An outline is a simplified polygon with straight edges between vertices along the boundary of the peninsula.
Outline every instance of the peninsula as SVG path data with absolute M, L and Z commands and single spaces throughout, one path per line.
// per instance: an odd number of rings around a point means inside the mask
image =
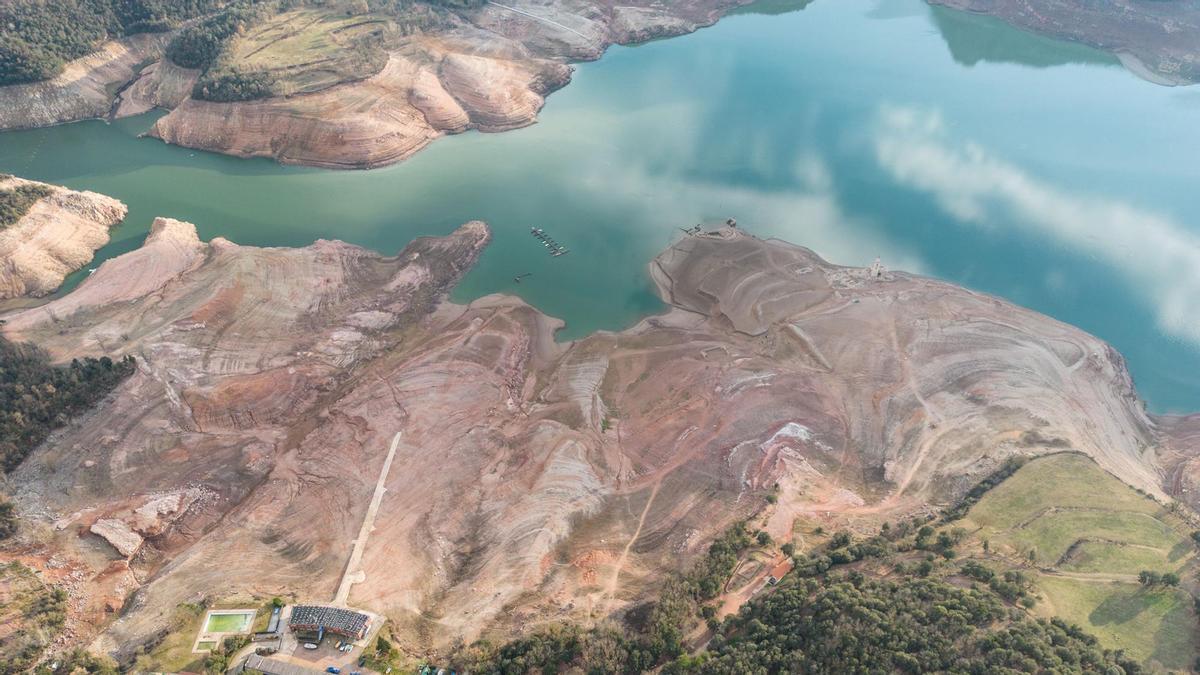
M 769 539 L 797 542 L 793 522 L 818 522 L 829 531 L 926 514 L 958 499 L 1012 458 L 1075 451 L 1155 500 L 1196 500 L 1195 420 L 1147 415 L 1118 354 L 1091 335 L 998 299 L 907 273 L 833 266 L 804 248 L 726 228 L 685 236 L 653 260 L 650 271 L 671 310 L 628 329 L 560 345 L 552 337 L 561 324 L 512 297 L 491 296 L 460 307 L 443 295 L 474 262 L 491 237 L 485 223 L 468 223 L 446 237 L 419 239 L 393 257 L 328 240 L 300 249 L 243 247 L 222 239 L 202 242 L 191 224 L 159 218 L 142 248 L 106 262 L 75 291 L 46 305 L 4 315 L 7 340 L 36 342 L 60 362 L 95 353 L 136 357 L 138 371 L 88 415 L 56 434 L 14 471 L 10 483 L 23 526 L 8 550 L 71 588 L 66 640 L 131 661 L 188 598 L 245 591 L 333 598 L 369 505 L 375 522 L 347 601 L 385 616 L 403 649 L 426 654 L 484 635 L 503 638 L 546 620 L 593 621 L 626 613 L 737 520 L 759 518 Z
M 67 275 L 79 269 L 92 260 L 93 252 L 109 242 L 109 230 L 124 220 L 127 207 L 117 200 L 91 192 L 80 192 L 0 174 L 0 300 L 26 296 L 38 297 L 47 295 L 59 287 Z
M 493 2 L 426 0 L 374 10 L 362 1 L 339 0 L 326 3 L 233 3 L 182 23 L 172 16 L 155 25 L 178 25 L 166 33 L 136 34 L 103 43 L 96 51 L 71 61 L 49 79 L 0 87 L 0 129 L 42 126 L 81 119 L 138 114 L 158 106 L 172 110 L 149 133 L 167 142 L 244 157 L 270 157 L 280 162 L 337 168 L 372 168 L 403 160 L 444 134 L 475 130 L 495 133 L 532 124 L 549 93 L 569 83 L 572 62 L 599 58 L 608 46 L 682 34 L 715 22 L 723 13 L 749 0 L 688 0 L 683 2 L 575 0 Z

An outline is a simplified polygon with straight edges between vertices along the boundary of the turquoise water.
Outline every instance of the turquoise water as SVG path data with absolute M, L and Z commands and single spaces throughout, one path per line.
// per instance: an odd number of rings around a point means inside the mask
M 662 308 L 646 278 L 645 264 L 685 226 L 735 216 L 747 230 L 808 245 L 835 262 L 863 265 L 879 255 L 890 267 L 912 269 L 1000 295 L 1098 334 L 1126 354 L 1140 391 L 1156 411 L 1200 411 L 1200 178 L 1200 88 L 1167 89 L 1137 79 L 1105 53 L 1032 36 L 980 17 L 929 8 L 919 0 L 773 0 L 690 36 L 611 50 L 600 62 L 579 65 L 573 85 L 551 96 L 538 126 L 497 135 L 472 133 L 440 140 L 407 163 L 369 172 L 329 172 L 221 157 L 137 138 L 154 117 L 0 134 L 0 171 L 110 194 L 130 204 L 130 215 L 99 259 L 136 248 L 156 214 L 195 221 L 203 237 L 224 236 L 247 245 L 304 245 L 318 238 L 337 238 L 391 253 L 419 234 L 443 234 L 467 219 L 486 219 L 496 231 L 495 243 L 453 294 L 460 301 L 493 292 L 517 293 L 539 308 L 568 322 L 563 338 L 624 327 Z M 552 259 L 529 234 L 530 225 L 544 228 L 573 253 Z M 513 276 L 532 272 L 519 286 Z

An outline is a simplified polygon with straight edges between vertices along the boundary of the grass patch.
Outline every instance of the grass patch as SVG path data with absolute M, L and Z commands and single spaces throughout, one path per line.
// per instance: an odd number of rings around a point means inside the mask
M 1145 556 L 1134 556 L 1129 560 L 1131 553 L 1146 551 L 1135 547 L 1146 547 L 1158 552 L 1163 560 L 1181 537 L 1170 525 L 1149 514 L 1100 510 L 1090 511 L 1050 511 L 1042 513 L 1030 522 L 1012 532 L 1009 540 L 1022 551 L 1035 551 L 1038 564 L 1054 566 L 1075 546 L 1081 542 L 1109 543 L 1110 552 L 1104 557 L 1121 570 L 1105 568 L 1105 571 L 1122 572 L 1135 574 L 1146 567 L 1137 566 L 1137 560 Z
M 1085 542 L 1076 547 L 1058 568 L 1065 571 L 1092 573 L 1115 573 L 1135 575 L 1144 570 L 1166 571 L 1177 572 L 1183 566 L 1181 561 L 1172 561 L 1159 549 L 1117 544 L 1109 542 Z
M 1100 468 L 1090 459 L 1081 454 L 1064 453 L 1033 460 L 988 493 L 969 513 L 970 521 L 984 528 L 999 529 L 1012 529 L 1047 509 L 1086 508 L 1156 514 L 1162 510 L 1161 506 L 1149 498 L 1138 493 Z
M 1158 662 L 1163 668 L 1187 670 L 1192 665 L 1195 651 L 1194 638 L 1197 623 L 1190 608 L 1191 598 L 1184 590 L 1170 588 L 1146 589 L 1135 583 L 1093 581 L 1040 575 L 1037 582 L 1049 605 L 1045 609 L 1060 617 L 1078 624 L 1094 635 L 1108 648 L 1125 650 L 1127 654 L 1144 663 Z
M 145 652 L 137 658 L 132 669 L 135 672 L 204 672 L 204 656 L 192 652 L 194 642 L 202 623 L 206 608 L 200 604 L 185 603 L 176 607 L 166 627 L 159 635 L 158 639 L 146 645 Z
M 1118 480 L 1082 454 L 1059 454 L 1032 460 L 987 493 L 970 510 L 961 524 L 976 529 L 973 536 L 987 543 L 992 557 L 1010 566 L 1034 564 L 1042 571 L 1033 575 L 1044 602 L 1038 604 L 1037 611 L 1073 622 L 1095 635 L 1107 649 L 1121 649 L 1140 662 L 1169 669 L 1188 668 L 1194 663 L 1197 643 L 1197 622 L 1190 594 L 1177 588 L 1144 587 L 1135 580 L 1140 571 L 1185 573 L 1195 567 L 1196 554 L 1187 523 L 1160 504 Z
M 322 8 L 300 8 L 279 14 L 261 23 L 243 35 L 233 38 L 219 60 L 218 72 L 235 69 L 247 72 L 268 73 L 272 76 L 274 95 L 289 95 L 319 91 L 343 82 L 362 79 L 379 72 L 388 61 L 384 47 L 393 41 L 395 27 L 390 18 L 377 15 L 350 16 L 345 13 Z

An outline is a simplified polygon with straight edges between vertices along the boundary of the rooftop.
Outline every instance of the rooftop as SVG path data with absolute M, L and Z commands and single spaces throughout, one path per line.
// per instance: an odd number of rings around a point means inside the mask
M 293 627 L 322 627 L 331 631 L 361 637 L 367 629 L 370 619 L 368 615 L 348 609 L 339 607 L 304 605 L 298 605 L 293 608 L 288 624 Z

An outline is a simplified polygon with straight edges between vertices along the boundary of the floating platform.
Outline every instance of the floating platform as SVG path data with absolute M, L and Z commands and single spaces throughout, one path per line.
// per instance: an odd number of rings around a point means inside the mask
M 547 234 L 543 229 L 535 227 L 530 227 L 531 235 L 540 241 L 552 257 L 558 257 L 569 253 L 569 249 L 559 243 Z

